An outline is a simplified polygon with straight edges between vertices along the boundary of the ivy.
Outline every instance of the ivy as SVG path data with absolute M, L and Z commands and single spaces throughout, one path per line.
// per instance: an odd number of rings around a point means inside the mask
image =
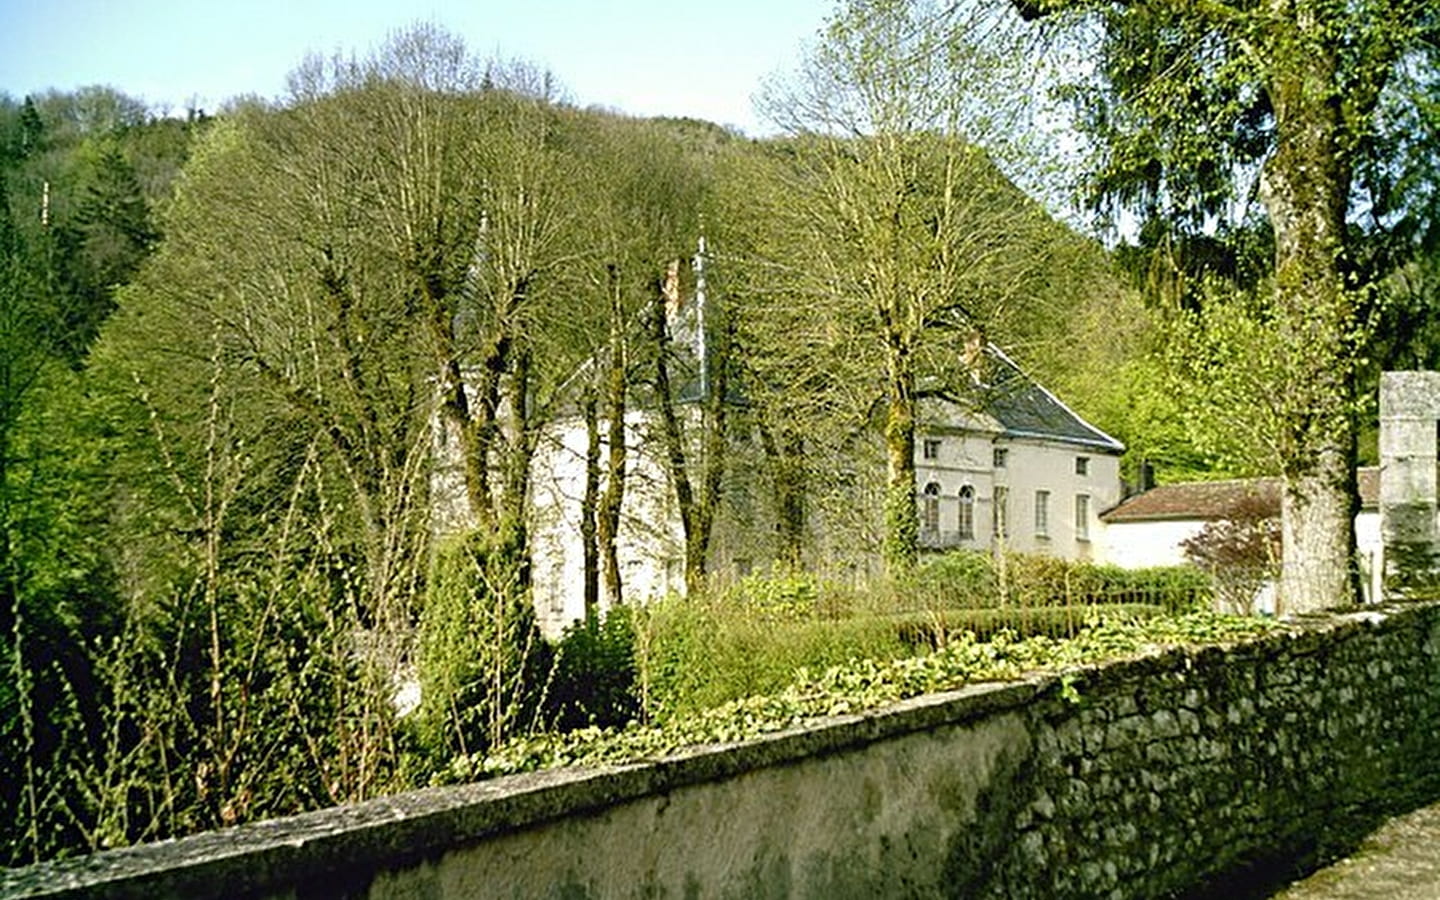
M 802 671 L 789 686 L 773 694 L 747 697 L 660 724 L 633 723 L 620 729 L 586 728 L 564 734 L 536 735 L 502 745 L 486 755 L 460 756 L 435 779 L 441 784 L 571 765 L 613 765 L 663 758 L 689 747 L 741 743 L 825 717 L 862 713 L 920 695 L 952 690 L 977 682 L 1013 680 L 1032 672 L 1058 672 L 1066 680 L 1063 695 L 1072 702 L 1079 699 L 1072 680 L 1075 669 L 1160 648 L 1234 643 L 1274 632 L 1286 627 L 1273 620 L 1194 612 L 1140 620 L 1092 618 L 1078 635 L 1065 641 L 1039 635 L 1022 639 L 1006 630 L 983 642 L 968 630 L 954 635 L 941 649 L 927 655 L 890 661 L 859 659 L 818 672 Z

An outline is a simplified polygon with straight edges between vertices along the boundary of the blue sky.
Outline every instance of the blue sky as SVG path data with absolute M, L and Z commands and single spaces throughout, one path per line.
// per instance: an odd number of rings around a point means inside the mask
M 804 42 L 813 37 L 831 8 L 831 0 L 727 0 L 697 4 L 682 0 L 435 0 L 406 3 L 387 0 L 0 0 L 0 90 L 15 97 L 52 87 L 67 90 L 90 84 L 108 84 L 162 109 L 183 110 L 192 100 L 212 111 L 226 98 L 251 93 L 272 99 L 283 94 L 286 74 L 309 52 L 366 52 L 391 32 L 415 21 L 433 21 L 459 35 L 480 56 L 520 57 L 549 68 L 579 105 L 600 105 L 639 115 L 690 115 L 758 132 L 750 100 L 765 76 L 793 65 Z

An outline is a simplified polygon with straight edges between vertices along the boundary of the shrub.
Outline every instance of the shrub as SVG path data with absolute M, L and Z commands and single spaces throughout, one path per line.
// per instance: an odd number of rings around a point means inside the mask
M 892 619 L 899 638 L 906 644 L 918 650 L 940 649 L 964 631 L 984 640 L 1003 632 L 1010 632 L 1022 638 L 1036 636 L 1067 638 L 1075 636 L 1091 624 L 1097 613 L 1108 619 L 1142 621 L 1167 613 L 1165 607 L 1153 604 L 1121 603 L 1117 604 L 1097 604 L 1083 609 L 1077 606 L 1057 606 L 1022 608 L 949 609 L 897 615 Z
M 493 775 L 564 765 L 616 764 L 668 756 L 688 746 L 742 741 L 787 728 L 809 719 L 859 712 L 927 693 L 950 690 L 981 680 L 1013 679 L 1028 671 L 1047 670 L 1063 674 L 1078 668 L 1155 647 L 1197 646 L 1231 642 L 1273 633 L 1284 628 L 1272 620 L 1218 616 L 1212 613 L 1194 613 L 1181 616 L 1162 615 L 1141 620 L 1129 615 L 1098 616 L 1071 640 L 1057 641 L 1044 637 L 1021 638 L 1003 631 L 987 642 L 963 634 L 939 651 L 922 657 L 893 661 L 858 660 L 847 665 L 798 673 L 795 681 L 770 694 L 749 697 L 669 721 L 645 725 L 636 723 L 617 731 L 587 729 L 564 736 L 543 735 L 513 743 L 483 761 L 459 760 L 441 777 L 448 780 L 469 779 L 478 770 Z
M 630 607 L 611 608 L 604 616 L 592 616 L 567 628 L 556 648 L 554 673 L 546 699 L 544 719 L 550 727 L 563 731 L 587 726 L 610 727 L 619 726 L 638 717 L 641 711 L 637 680 L 634 614 Z
M 422 698 L 418 725 L 421 749 L 441 758 L 476 753 L 537 726 L 539 704 L 551 669 L 549 648 L 539 634 L 528 592 L 520 588 L 520 556 L 504 537 L 471 532 L 450 537 L 436 548 L 420 614 L 418 670 Z
M 644 709 L 649 718 L 662 721 L 689 714 L 735 699 L 771 691 L 791 681 L 800 669 L 833 666 L 859 658 L 894 659 L 911 653 L 892 620 L 874 617 L 777 621 L 733 602 L 671 597 L 637 612 L 637 655 L 640 666 Z
M 1040 555 L 1012 553 L 1005 556 L 1003 571 L 991 554 L 974 551 L 957 551 L 935 558 L 919 569 L 913 583 L 905 589 L 912 595 L 906 606 L 913 609 L 962 609 L 1063 607 L 1073 605 L 1124 604 L 1157 605 L 1173 611 L 1190 610 L 1211 601 L 1210 582 L 1205 573 L 1191 566 L 1161 567 L 1134 570 Z
M 759 617 L 793 620 L 809 618 L 821 610 L 821 585 L 813 574 L 802 570 L 777 568 L 769 573 L 757 573 L 740 579 L 725 593 L 723 599 L 728 604 L 737 604 Z
M 991 554 L 983 551 L 962 550 L 948 553 L 930 559 L 917 570 L 912 590 L 920 597 L 926 598 L 929 604 L 940 607 L 975 608 L 998 604 L 998 591 L 994 561 Z
M 1253 613 L 1263 584 L 1278 577 L 1281 554 L 1280 521 L 1259 497 L 1245 497 L 1228 518 L 1206 523 L 1200 532 L 1180 544 L 1186 558 L 1211 576 L 1222 609 L 1238 613 Z

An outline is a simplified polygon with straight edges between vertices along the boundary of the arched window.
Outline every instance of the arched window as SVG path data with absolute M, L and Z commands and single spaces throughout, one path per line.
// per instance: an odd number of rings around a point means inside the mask
M 971 485 L 965 485 L 960 489 L 959 496 L 958 525 L 958 535 L 961 540 L 974 540 L 974 511 L 975 491 Z
M 930 482 L 923 488 L 922 495 L 921 524 L 924 531 L 933 533 L 939 531 L 939 499 L 941 490 L 939 485 L 934 482 Z

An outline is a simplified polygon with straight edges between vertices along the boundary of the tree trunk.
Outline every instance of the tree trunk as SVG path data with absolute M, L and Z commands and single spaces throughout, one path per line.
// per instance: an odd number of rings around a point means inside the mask
M 685 542 L 685 576 L 687 593 L 697 593 L 702 586 L 705 566 L 703 556 L 697 558 L 691 549 L 697 541 L 709 537 L 697 533 L 694 492 L 689 477 L 684 435 L 679 420 L 669 375 L 669 357 L 671 345 L 669 338 L 664 285 L 656 284 L 653 333 L 656 356 L 655 377 L 654 381 L 656 402 L 659 408 L 668 472 L 677 500 Z
M 762 423 L 759 428 L 762 446 L 770 466 L 774 505 L 777 517 L 778 558 L 785 565 L 793 568 L 800 566 L 804 545 L 806 512 L 805 505 L 805 482 L 804 441 L 798 434 L 786 433 L 783 443 L 777 440 L 772 431 Z
M 694 514 L 695 534 L 693 539 L 687 534 L 687 589 L 693 590 L 704 582 L 709 547 L 714 531 L 714 523 L 719 509 L 727 461 L 728 439 L 728 421 L 726 399 L 728 388 L 728 351 L 731 336 L 727 332 L 715 346 L 710 348 L 700 362 L 703 371 L 712 368 L 714 373 L 702 371 L 701 382 L 708 392 L 701 398 L 704 447 L 701 487 Z
M 905 575 L 912 571 L 918 562 L 919 524 L 916 500 L 914 449 L 915 443 L 915 416 L 914 377 L 909 356 L 900 349 L 892 348 L 884 436 L 887 460 L 887 479 L 885 501 L 885 532 L 883 540 L 883 557 L 887 572 L 892 577 Z
M 666 286 L 672 286 L 676 266 L 672 263 L 667 284 L 657 286 L 654 333 L 656 351 L 655 392 L 661 416 L 662 436 L 665 443 L 669 474 L 676 494 L 685 540 L 685 577 L 687 593 L 694 594 L 704 590 L 708 568 L 708 552 L 723 482 L 727 442 L 725 400 L 727 365 L 725 344 L 715 348 L 699 363 L 712 369 L 715 377 L 701 378 L 707 392 L 701 399 L 701 426 L 705 431 L 698 494 L 690 476 L 685 432 L 680 422 L 669 374 L 669 358 L 672 346 L 665 316 Z
M 1276 117 L 1277 147 L 1265 170 L 1261 189 L 1276 237 L 1275 306 L 1288 363 L 1280 457 L 1285 483 L 1282 505 L 1282 569 L 1278 604 L 1283 612 L 1301 612 L 1355 602 L 1357 585 L 1351 564 L 1354 544 L 1355 474 L 1355 432 L 1352 410 L 1354 386 L 1350 337 L 1354 314 L 1342 282 L 1344 217 L 1351 177 L 1341 144 L 1343 126 L 1337 93 L 1337 58 L 1320 33 L 1326 23 L 1292 12 L 1294 32 L 1279 40 L 1270 91 Z
M 625 429 L 627 374 L 628 362 L 624 346 L 623 323 L 618 297 L 612 313 L 611 358 L 608 380 L 605 413 L 607 421 L 607 460 L 604 490 L 597 515 L 597 524 L 603 568 L 605 599 L 611 607 L 624 603 L 622 579 L 618 558 L 617 542 L 625 489 L 627 450 Z
M 583 600 L 586 621 L 593 620 L 599 611 L 599 545 L 597 540 L 600 475 L 600 432 L 596 399 L 593 387 L 586 391 L 583 404 L 583 412 L 586 429 L 585 477 L 580 526 L 583 561 Z
M 513 355 L 513 363 L 507 386 L 506 399 L 509 409 L 508 434 L 502 443 L 505 449 L 503 491 L 498 504 L 500 512 L 499 535 L 504 545 L 513 552 L 517 569 L 517 586 L 523 590 L 529 587 L 531 571 L 529 552 L 527 519 L 530 476 L 534 445 L 534 426 L 530 400 L 532 354 L 529 346 L 519 345 Z

